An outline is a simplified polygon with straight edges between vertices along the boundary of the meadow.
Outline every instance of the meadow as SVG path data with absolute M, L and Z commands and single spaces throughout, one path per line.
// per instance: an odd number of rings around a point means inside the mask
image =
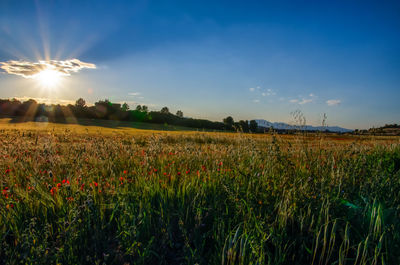
M 352 136 L 299 133 L 295 135 L 256 134 L 142 130 L 138 129 L 39 123 L 21 123 L 11 124 L 6 120 L 0 120 L 0 240 L 0 263 L 13 264 L 400 264 L 400 137 Z

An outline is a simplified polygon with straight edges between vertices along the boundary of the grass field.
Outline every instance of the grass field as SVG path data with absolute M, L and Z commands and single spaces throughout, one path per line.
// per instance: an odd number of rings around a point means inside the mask
M 0 202 L 0 263 L 21 264 L 400 264 L 400 137 L 364 137 L 316 134 L 302 134 L 290 136 L 252 134 L 141 130 L 137 129 L 40 123 L 11 123 L 4 118 L 0 123 L 0 187 L 2 191 Z

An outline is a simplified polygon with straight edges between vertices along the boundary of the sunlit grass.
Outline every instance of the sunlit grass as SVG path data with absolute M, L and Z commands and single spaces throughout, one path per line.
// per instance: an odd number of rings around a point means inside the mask
M 400 153 L 399 138 L 381 137 L 359 137 L 315 134 L 290 136 L 200 132 L 156 131 L 127 128 L 115 129 L 101 127 L 43 123 L 11 123 L 0 119 L 0 187 L 2 191 L 0 202 L 1 243 L 0 260 L 11 263 L 114 264 L 373 264 L 399 264 L 400 234 Z

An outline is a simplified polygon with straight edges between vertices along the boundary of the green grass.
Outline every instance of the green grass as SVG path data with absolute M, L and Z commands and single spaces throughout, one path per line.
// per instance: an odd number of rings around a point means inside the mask
M 0 259 L 3 263 L 24 264 L 227 264 L 400 264 L 400 151 L 399 138 L 355 138 L 335 139 L 323 136 L 276 136 L 212 133 L 143 131 L 134 129 L 104 130 L 97 127 L 84 128 L 77 125 L 62 125 L 41 127 L 36 124 L 3 124 L 0 128 L 0 187 L 2 191 L 0 202 Z

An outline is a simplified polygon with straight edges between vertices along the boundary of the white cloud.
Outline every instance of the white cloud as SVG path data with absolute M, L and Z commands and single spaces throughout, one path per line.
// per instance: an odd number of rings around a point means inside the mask
M 250 89 L 248 90 L 252 92 L 256 90 L 255 89 L 254 87 L 250 87 L 252 88 L 248 88 Z
M 331 100 L 327 100 L 326 102 L 328 106 L 335 106 L 340 104 L 341 102 L 341 100 L 333 99 L 329 99 Z
M 56 71 L 61 75 L 68 76 L 72 73 L 77 72 L 85 68 L 91 69 L 95 69 L 97 65 L 90 63 L 86 63 L 81 61 L 77 59 L 71 59 L 62 61 L 58 60 L 46 60 L 48 61 L 40 60 L 37 62 L 32 62 L 20 60 L 19 61 L 11 60 L 4 62 L 0 62 L 0 69 L 4 70 L 7 74 L 13 74 L 21 76 L 25 78 L 33 78 L 39 73 L 43 70 L 48 69 Z
M 301 105 L 313 102 L 313 99 L 303 99 L 298 103 Z
M 142 94 L 139 92 L 130 92 L 132 93 L 128 93 L 128 95 L 133 96 L 138 96 Z
M 272 96 L 276 95 L 276 92 L 274 90 L 270 89 L 266 89 L 264 93 L 263 91 L 261 94 L 263 96 Z
M 255 103 L 259 103 L 261 101 L 258 99 L 254 99 L 253 102 Z
M 296 103 L 302 105 L 307 104 L 313 102 L 314 102 L 314 100 L 318 97 L 316 96 L 312 93 L 310 93 L 308 98 L 306 97 L 299 96 L 298 99 L 292 99 L 288 101 L 291 103 Z

